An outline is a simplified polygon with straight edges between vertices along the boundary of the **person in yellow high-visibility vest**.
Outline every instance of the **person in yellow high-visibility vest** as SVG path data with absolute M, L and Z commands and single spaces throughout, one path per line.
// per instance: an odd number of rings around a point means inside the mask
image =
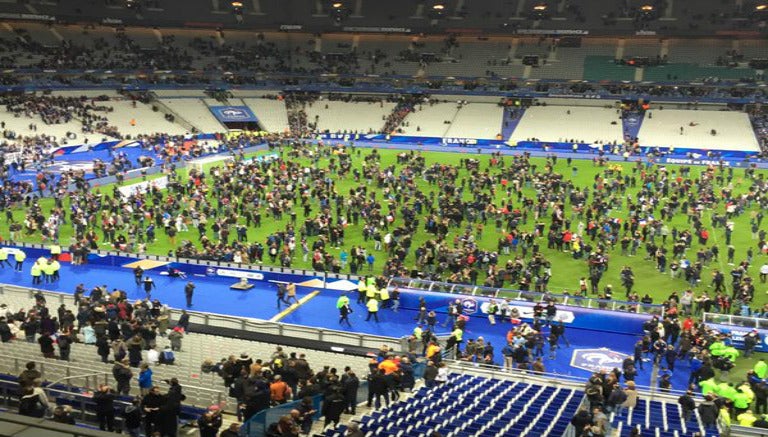
M 53 260 L 49 260 L 42 263 L 40 268 L 42 272 L 44 277 L 45 283 L 53 282 L 54 272 Z
M 369 299 L 366 305 L 368 312 L 367 318 L 364 320 L 369 321 L 372 316 L 378 324 L 379 320 L 377 314 L 379 310 L 379 304 L 375 297 Z
M 375 284 L 369 284 L 366 288 L 366 303 L 372 299 L 376 299 L 377 288 L 376 290 Z
M 738 420 L 740 426 L 744 426 L 749 427 L 753 426 L 753 424 L 757 419 L 757 418 L 750 409 L 740 414 L 735 418 Z
M 51 264 L 52 273 L 51 282 L 56 281 L 60 279 L 60 272 L 61 266 L 59 262 L 59 261 L 54 259 L 51 263 Z
M 6 248 L 0 248 L 0 267 L 4 268 L 6 263 L 9 267 L 12 267 L 10 263 L 8 262 L 8 258 L 9 254 Z
M 62 249 L 60 245 L 56 243 L 52 243 L 49 248 L 52 260 L 58 260 L 62 252 Z
M 367 288 L 365 279 L 361 279 L 358 283 L 358 297 L 357 302 L 358 304 L 365 303 L 365 300 Z
M 14 253 L 14 258 L 16 262 L 15 269 L 16 271 L 20 272 L 22 271 L 23 263 L 26 258 L 26 254 L 23 250 L 19 249 L 15 249 L 17 250 Z
M 379 298 L 381 301 L 381 307 L 383 308 L 387 308 L 390 303 L 390 298 L 389 291 L 387 287 L 384 287 L 379 290 Z
M 35 262 L 31 268 L 32 284 L 35 285 L 42 283 L 41 279 L 42 271 L 41 266 L 39 262 Z

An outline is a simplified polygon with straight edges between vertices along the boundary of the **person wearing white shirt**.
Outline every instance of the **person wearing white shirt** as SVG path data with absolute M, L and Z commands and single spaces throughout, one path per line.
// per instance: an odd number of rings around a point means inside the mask
M 146 356 L 147 354 L 147 363 L 153 366 L 159 363 L 159 352 L 154 348 L 152 348 L 147 351 Z
M 441 385 L 447 382 L 448 378 L 449 370 L 445 364 L 446 363 L 440 363 L 438 368 L 438 372 L 436 377 L 435 378 L 435 383 L 439 385 Z
M 759 273 L 760 282 L 762 283 L 766 283 L 766 281 L 768 278 L 768 263 L 764 263 L 760 268 Z

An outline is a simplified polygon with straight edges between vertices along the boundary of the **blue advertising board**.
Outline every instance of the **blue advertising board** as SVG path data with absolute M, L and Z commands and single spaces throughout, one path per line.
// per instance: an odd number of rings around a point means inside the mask
M 258 119 L 248 106 L 210 106 L 209 108 L 213 114 L 219 121 L 224 123 L 229 122 L 258 122 Z
M 566 326 L 577 328 L 634 335 L 641 335 L 643 331 L 643 323 L 652 316 L 629 312 L 611 311 L 573 306 L 560 305 L 554 320 L 563 322 Z M 487 318 L 487 311 L 491 298 L 483 296 L 473 296 L 426 291 L 419 289 L 400 288 L 400 308 L 418 310 L 420 298 L 424 299 L 428 308 L 439 313 L 447 313 L 448 305 L 457 300 L 463 309 L 463 313 L 469 316 L 470 320 L 475 317 Z M 509 307 L 517 309 L 521 319 L 530 322 L 533 316 L 534 302 L 522 300 L 512 300 L 508 302 Z M 496 298 L 495 300 L 499 305 L 503 299 Z
M 749 327 L 744 327 L 733 325 L 707 323 L 707 327 L 720 331 L 721 333 L 730 335 L 730 342 L 732 346 L 738 349 L 744 349 L 744 337 L 754 329 L 759 334 L 761 341 L 755 346 L 755 351 L 760 352 L 768 352 L 768 330 L 764 329 L 757 329 Z

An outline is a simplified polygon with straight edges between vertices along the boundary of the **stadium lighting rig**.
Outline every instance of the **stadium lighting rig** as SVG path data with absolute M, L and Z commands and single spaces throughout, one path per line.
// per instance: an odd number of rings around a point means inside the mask
M 427 11 L 429 18 L 434 19 L 439 19 L 443 18 L 446 14 L 447 10 L 447 5 L 442 1 L 435 1 L 430 4 Z
M 649 21 L 658 18 L 658 9 L 656 5 L 650 4 L 643 4 L 638 8 L 637 13 L 637 19 Z
M 239 24 L 243 22 L 243 13 L 244 5 L 242 1 L 232 1 L 231 4 L 232 10 L 236 20 Z
M 534 20 L 541 20 L 546 19 L 550 17 L 550 9 L 548 3 L 544 2 L 538 2 L 533 5 L 530 12 L 530 18 Z
M 348 18 L 351 12 L 346 2 L 339 0 L 333 0 L 328 3 L 329 7 L 329 14 L 333 20 L 336 24 L 340 23 Z

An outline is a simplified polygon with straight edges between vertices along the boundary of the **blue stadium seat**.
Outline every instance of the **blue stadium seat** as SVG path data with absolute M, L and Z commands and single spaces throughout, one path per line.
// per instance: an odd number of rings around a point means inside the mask
M 373 431 L 371 435 L 414 436 L 427 435 L 438 429 L 443 435 L 462 436 L 492 435 L 496 436 L 545 435 L 558 435 L 563 433 L 584 396 L 574 390 L 463 375 L 452 375 L 448 383 L 431 389 L 420 389 L 415 396 L 406 401 L 395 404 L 386 409 L 372 413 L 361 421 L 363 429 Z

